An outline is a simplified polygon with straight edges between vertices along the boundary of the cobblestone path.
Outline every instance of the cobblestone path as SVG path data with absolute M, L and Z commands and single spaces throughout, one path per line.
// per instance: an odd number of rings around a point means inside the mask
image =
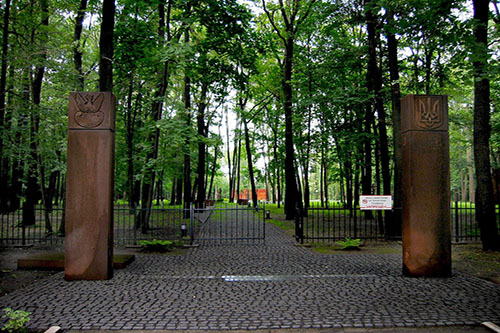
M 157 255 L 138 255 L 135 262 L 123 270 L 115 270 L 115 277 L 109 281 L 64 281 L 62 273 L 56 274 L 40 283 L 0 298 L 0 308 L 10 307 L 32 312 L 29 327 L 43 329 L 56 325 L 69 329 L 187 329 L 196 330 L 363 327 L 376 327 L 474 325 L 484 321 L 500 322 L 500 286 L 455 272 L 452 278 L 444 279 L 406 278 L 401 276 L 401 255 L 348 254 L 326 255 L 316 254 L 307 249 L 294 246 L 292 238 L 284 235 L 275 226 L 267 225 L 266 230 L 266 242 L 259 244 L 205 244 L 179 256 Z

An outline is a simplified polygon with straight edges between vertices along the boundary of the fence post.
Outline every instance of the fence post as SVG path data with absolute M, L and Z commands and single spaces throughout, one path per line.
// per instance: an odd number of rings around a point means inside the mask
M 455 226 L 456 240 L 458 243 L 459 239 L 459 212 L 458 203 L 459 202 L 455 201 Z
M 297 204 L 296 207 L 296 212 L 295 231 L 295 235 L 296 241 L 300 241 L 301 244 L 303 244 L 304 240 L 303 230 L 303 226 L 302 213 L 299 204 Z
M 265 235 L 266 223 L 265 219 L 266 221 L 266 204 L 264 201 L 263 208 L 263 218 L 262 223 L 263 231 L 262 238 L 264 241 L 265 243 Z
M 190 213 L 190 245 L 193 245 L 194 239 L 194 216 L 193 203 L 190 203 L 190 209 L 189 207 Z
M 138 223 L 137 208 L 137 202 L 134 202 L 133 215 L 133 220 L 134 218 L 133 224 L 134 224 L 133 228 L 134 244 L 135 245 L 137 245 L 137 236 L 136 234 L 138 226 L 137 223 Z

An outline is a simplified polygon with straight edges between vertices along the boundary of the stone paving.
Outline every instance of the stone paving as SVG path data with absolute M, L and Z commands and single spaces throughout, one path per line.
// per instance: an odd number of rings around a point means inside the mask
M 56 274 L 38 284 L 26 289 L 18 290 L 0 299 L 0 308 L 10 307 L 31 312 L 30 328 L 46 329 L 54 324 L 64 329 L 135 330 L 164 330 L 288 329 L 363 327 L 367 328 L 388 327 L 421 327 L 463 325 L 476 325 L 484 321 L 500 322 L 500 286 L 455 272 L 449 279 L 406 278 L 401 276 L 401 255 L 350 254 L 322 255 L 313 253 L 308 249 L 294 246 L 294 240 L 269 224 L 266 228 L 266 241 L 256 244 L 206 244 L 189 250 L 187 254 L 178 256 L 158 255 L 138 255 L 135 262 L 123 270 L 115 270 L 115 277 L 109 281 L 63 281 L 63 273 Z

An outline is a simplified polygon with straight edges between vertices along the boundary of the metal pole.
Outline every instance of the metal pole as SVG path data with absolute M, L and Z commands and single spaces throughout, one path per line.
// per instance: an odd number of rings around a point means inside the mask
M 138 220 L 137 213 L 137 202 L 134 202 L 133 215 L 133 220 L 134 218 L 132 229 L 133 227 L 133 234 L 134 238 L 133 243 L 135 245 L 137 245 L 137 237 L 136 233 L 137 227 L 137 218 Z
M 190 203 L 190 239 L 190 245 L 193 245 L 194 239 L 194 214 L 193 205 L 194 204 Z
M 265 241 L 265 236 L 266 224 L 265 219 L 266 221 L 266 208 L 265 203 L 264 201 L 263 210 L 263 219 L 262 223 L 264 224 L 262 224 L 263 230 L 262 236 L 264 243 Z

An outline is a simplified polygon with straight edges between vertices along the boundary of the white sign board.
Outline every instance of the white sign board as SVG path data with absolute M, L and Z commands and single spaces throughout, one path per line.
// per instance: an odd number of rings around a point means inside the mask
M 360 209 L 363 210 L 391 210 L 392 208 L 392 197 L 389 195 L 361 195 L 360 198 Z

